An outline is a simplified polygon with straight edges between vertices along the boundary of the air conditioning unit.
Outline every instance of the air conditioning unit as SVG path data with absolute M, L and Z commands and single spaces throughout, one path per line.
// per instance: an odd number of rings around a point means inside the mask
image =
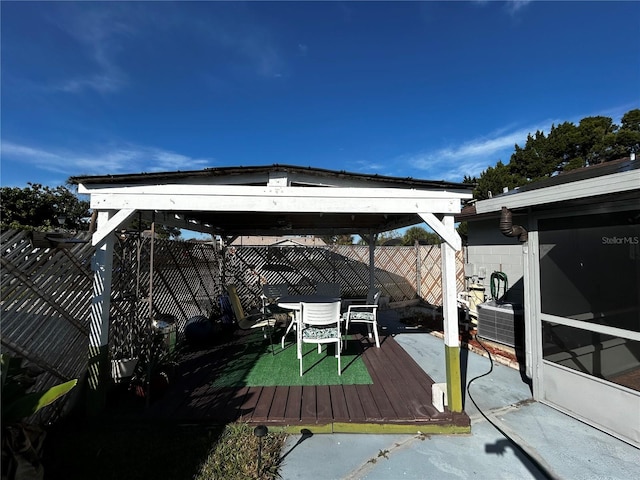
M 518 324 L 522 329 L 523 315 L 522 307 L 518 304 L 506 303 L 500 303 L 493 300 L 477 305 L 478 314 L 477 335 L 480 337 L 513 347 L 515 347 L 515 325 Z

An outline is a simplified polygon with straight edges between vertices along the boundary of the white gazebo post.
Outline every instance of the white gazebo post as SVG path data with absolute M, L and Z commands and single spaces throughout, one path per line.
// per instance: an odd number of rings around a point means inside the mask
M 375 249 L 378 235 L 371 232 L 369 235 L 369 292 L 375 287 Z
M 97 228 L 92 237 L 92 243 L 96 248 L 91 268 L 94 272 L 93 285 L 93 295 L 90 316 L 89 343 L 88 376 L 88 383 L 89 387 L 87 408 L 90 414 L 95 414 L 103 410 L 106 401 L 105 394 L 106 384 L 110 374 L 110 365 L 108 353 L 108 348 L 110 317 L 110 305 L 115 229 L 125 222 L 135 213 L 135 209 L 122 209 L 118 211 L 112 210 L 97 211 Z
M 441 247 L 442 277 L 445 355 L 447 384 L 447 396 L 449 409 L 454 412 L 463 412 L 460 360 L 460 345 L 458 323 L 455 253 L 456 249 L 447 242 L 442 242 Z M 459 238 L 454 227 L 454 219 L 452 215 L 446 215 L 443 220 L 444 227 Z
M 445 360 L 447 391 L 447 399 L 449 410 L 453 412 L 463 412 L 460 360 L 460 345 L 458 323 L 456 280 L 455 252 L 462 248 L 461 238 L 455 230 L 454 216 L 446 213 L 441 221 L 434 215 L 430 213 L 421 213 L 420 215 L 431 228 L 442 237 L 444 241 L 441 246 L 442 283 L 443 299 L 443 317 L 445 352 Z
M 108 343 L 109 331 L 109 319 L 111 288 L 114 241 L 114 234 L 106 236 L 96 248 L 92 264 L 92 268 L 94 272 L 89 337 L 88 384 L 89 385 L 88 410 L 90 414 L 94 414 L 104 409 L 105 399 L 105 381 L 108 377 L 109 371 Z M 97 224 L 99 231 L 110 218 L 110 212 L 98 212 Z

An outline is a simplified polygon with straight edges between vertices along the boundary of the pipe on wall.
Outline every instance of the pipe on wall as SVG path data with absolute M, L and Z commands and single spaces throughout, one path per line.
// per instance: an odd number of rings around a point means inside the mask
M 508 208 L 503 206 L 501 212 L 500 222 L 499 227 L 502 234 L 509 237 L 518 237 L 519 242 L 526 242 L 528 239 L 528 234 L 527 230 L 523 227 L 519 225 L 513 225 L 512 220 L 512 212 Z

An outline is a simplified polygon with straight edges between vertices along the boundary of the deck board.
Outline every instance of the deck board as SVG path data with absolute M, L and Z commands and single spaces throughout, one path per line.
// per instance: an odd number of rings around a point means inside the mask
M 286 417 L 285 412 L 286 414 L 287 401 L 289 394 L 289 387 L 279 387 L 281 388 L 276 388 L 270 411 L 269 412 L 269 420 L 275 422 L 279 421 L 283 421 Z
M 362 422 L 366 421 L 366 417 L 355 385 L 346 385 L 342 387 L 344 392 L 348 410 L 349 420 L 352 422 Z
M 343 422 L 349 421 L 349 414 L 343 387 L 342 385 L 330 385 L 329 388 L 331 396 L 331 402 L 333 413 L 334 421 Z
M 258 402 L 253 412 L 253 418 L 267 418 L 271 409 L 272 404 L 275 393 L 277 387 L 269 386 L 271 387 L 262 387 Z
M 293 423 L 299 423 L 301 419 L 302 390 L 302 386 L 289 386 L 288 389 L 288 393 L 287 406 L 285 412 L 285 419 Z
M 306 423 L 316 423 L 317 415 L 317 407 L 316 386 L 302 386 L 301 413 L 301 422 Z
M 316 389 L 317 411 L 316 417 L 318 423 L 329 423 L 333 421 L 333 414 L 331 402 L 331 396 L 329 386 L 326 385 L 322 386 L 317 386 Z
M 379 354 L 372 352 L 369 356 L 365 358 L 365 362 L 370 372 L 373 382 L 373 389 L 380 398 L 379 402 L 385 404 L 385 410 L 388 419 L 399 418 L 409 418 L 410 411 L 399 392 L 398 387 L 384 372 L 385 366 Z M 389 406 L 391 410 L 387 410 Z
M 406 362 L 402 362 L 405 353 L 398 344 L 394 341 L 384 353 L 387 355 L 387 368 L 399 386 L 400 394 L 409 408 L 410 414 L 416 419 L 427 419 L 431 416 L 425 412 L 427 404 L 431 404 L 431 388 L 432 382 L 426 381 L 415 381 L 421 377 L 422 368 L 418 371 L 412 368 L 411 364 Z
M 377 348 L 365 337 L 356 334 L 350 341 L 360 342 L 363 360 L 374 383 L 363 385 L 230 387 L 215 387 L 214 380 L 218 377 L 228 355 L 240 351 L 238 343 L 243 342 L 240 334 L 233 344 L 203 352 L 186 353 L 180 364 L 180 374 L 168 392 L 144 410 L 143 415 L 150 418 L 161 418 L 180 422 L 185 421 L 215 424 L 237 421 L 283 427 L 341 425 L 352 425 L 353 431 L 358 431 L 358 425 L 397 425 L 418 426 L 429 424 L 467 428 L 470 423 L 467 414 L 439 413 L 431 404 L 431 387 L 434 382 L 391 336 L 381 337 L 381 347 Z

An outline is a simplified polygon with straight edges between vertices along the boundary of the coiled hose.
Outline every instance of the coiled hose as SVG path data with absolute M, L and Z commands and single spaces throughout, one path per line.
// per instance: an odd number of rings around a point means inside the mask
M 500 298 L 505 295 L 508 288 L 508 281 L 507 276 L 504 272 L 500 272 L 496 271 L 491 274 L 490 279 L 490 290 L 492 298 L 496 301 L 499 301 Z M 502 284 L 502 296 L 500 296 L 500 287 Z

